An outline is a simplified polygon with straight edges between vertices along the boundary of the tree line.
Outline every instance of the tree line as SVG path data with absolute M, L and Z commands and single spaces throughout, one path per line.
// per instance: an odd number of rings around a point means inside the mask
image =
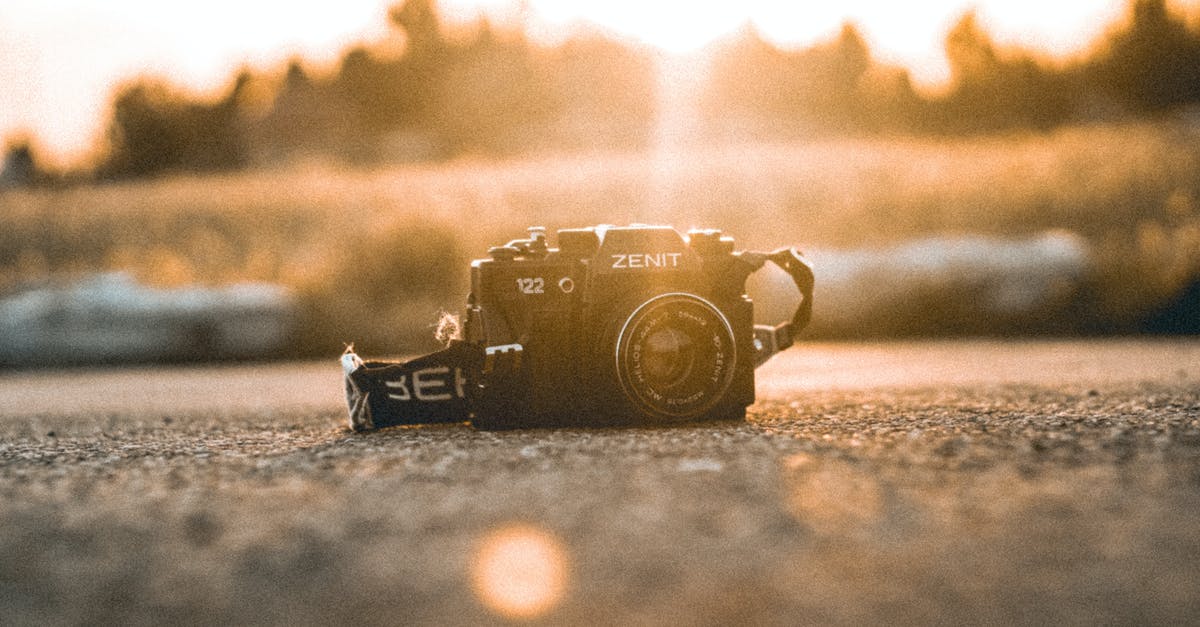
M 126 86 L 116 94 L 108 134 L 108 154 L 98 171 L 102 178 L 121 178 L 174 170 L 221 170 L 276 163 L 310 156 L 331 157 L 355 163 L 395 160 L 429 160 L 470 153 L 499 154 L 534 149 L 550 137 L 589 141 L 620 147 L 634 143 L 652 119 L 653 62 L 649 56 L 600 37 L 581 37 L 549 50 L 532 45 L 521 32 L 499 32 L 485 21 L 467 36 L 450 37 L 431 0 L 409 0 L 389 13 L 395 37 L 403 40 L 403 54 L 396 56 L 361 45 L 347 52 L 331 75 L 314 76 L 300 60 L 293 60 L 277 79 L 243 70 L 217 102 L 196 102 L 161 82 L 143 79 Z M 595 128 L 560 128 L 584 119 Z
M 518 30 L 501 30 L 482 20 L 471 33 L 450 33 L 432 0 L 408 0 L 388 13 L 394 39 L 402 42 L 401 54 L 361 45 L 345 53 L 333 71 L 315 75 L 297 58 L 276 74 L 240 71 L 219 98 L 205 101 L 159 79 L 144 77 L 120 87 L 114 95 L 104 151 L 94 175 L 101 179 L 135 178 L 170 172 L 239 170 L 314 157 L 356 163 L 441 159 L 470 154 L 497 156 L 534 150 L 639 149 L 653 141 L 659 80 L 655 51 L 595 33 L 578 35 L 556 46 L 537 46 Z M 1000 48 L 971 12 L 964 15 L 943 41 L 952 76 L 949 88 L 936 96 L 919 93 L 905 70 L 878 62 L 856 26 L 847 23 L 833 40 L 801 50 L 780 49 L 749 28 L 709 48 L 706 78 L 696 99 L 697 131 L 704 138 L 810 137 L 816 134 L 975 134 L 1050 129 L 1064 125 L 1159 115 L 1200 104 L 1200 27 L 1169 10 L 1164 0 L 1130 0 L 1128 20 L 1114 27 L 1084 58 L 1056 65 L 1027 50 Z M 10 170 L 32 170 L 28 143 L 9 146 Z
M 1169 10 L 1165 0 L 1131 0 L 1126 22 L 1116 26 L 1080 60 L 1056 65 L 1025 49 L 1002 49 L 979 23 L 975 12 L 966 13 L 947 34 L 943 44 L 951 72 L 950 88 L 940 95 L 924 96 L 915 89 L 906 71 L 876 62 L 862 36 L 853 25 L 846 25 L 834 41 L 802 51 L 783 51 L 763 40 L 752 30 L 745 30 L 718 55 L 707 110 L 710 119 L 742 132 L 759 130 L 768 134 L 825 132 L 941 134 L 966 135 L 1021 130 L 1048 130 L 1059 126 L 1153 116 L 1200 104 L 1200 24 L 1191 24 Z

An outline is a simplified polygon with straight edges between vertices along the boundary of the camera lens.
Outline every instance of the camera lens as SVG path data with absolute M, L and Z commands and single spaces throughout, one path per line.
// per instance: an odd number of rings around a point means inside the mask
M 642 356 L 642 363 L 647 380 L 666 389 L 674 388 L 685 382 L 695 362 L 697 352 L 690 338 L 678 329 L 667 327 L 654 332 L 647 336 Z
M 735 359 L 735 345 L 731 327 L 727 319 L 713 304 L 693 294 L 670 293 L 651 298 L 634 309 L 621 328 L 616 344 L 617 374 L 624 392 L 645 413 L 661 418 L 684 419 L 701 415 L 719 401 L 731 382 Z

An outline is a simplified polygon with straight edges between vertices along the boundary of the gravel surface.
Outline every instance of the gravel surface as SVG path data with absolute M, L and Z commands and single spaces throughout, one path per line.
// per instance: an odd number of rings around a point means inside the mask
M 0 374 L 0 621 L 6 624 L 323 623 L 331 620 L 389 624 L 502 622 L 639 624 L 974 623 L 1195 623 L 1200 613 L 1200 340 L 1059 342 L 955 342 L 799 346 L 760 369 L 760 399 L 745 423 L 639 429 L 478 432 L 465 425 L 398 428 L 358 436 L 345 429 L 337 363 L 16 373 Z

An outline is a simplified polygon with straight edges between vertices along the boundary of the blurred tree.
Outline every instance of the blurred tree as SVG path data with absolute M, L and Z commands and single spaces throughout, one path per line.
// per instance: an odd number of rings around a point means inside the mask
M 617 42 L 598 32 L 578 34 L 545 54 L 538 79 L 545 91 L 537 96 L 546 100 L 547 125 L 540 128 L 545 141 L 559 147 L 583 149 L 627 149 L 643 147 L 647 144 L 656 109 L 657 69 L 650 51 Z
M 860 130 L 870 132 L 911 131 L 920 127 L 918 123 L 925 109 L 925 102 L 914 88 L 909 71 L 877 64 L 873 64 L 860 81 L 860 114 L 856 124 Z
M 223 97 L 211 106 L 194 106 L 194 113 L 198 118 L 196 125 L 203 135 L 190 138 L 195 151 L 190 168 L 198 170 L 231 170 L 247 166 L 249 154 L 246 143 L 246 130 L 243 123 L 243 107 L 250 98 L 246 93 L 253 89 L 254 79 L 250 72 L 243 70 L 237 74 Z
M 1128 26 L 1111 37 L 1104 51 L 1093 65 L 1093 78 L 1104 92 L 1134 112 L 1155 112 L 1180 105 L 1200 102 L 1200 34 L 1189 28 L 1182 19 L 1170 13 L 1164 0 L 1132 0 Z
M 824 129 L 846 131 L 851 130 L 860 123 L 865 106 L 859 84 L 872 64 L 870 52 L 863 37 L 854 25 L 847 23 L 842 26 L 838 37 L 828 44 L 816 47 L 797 56 L 796 60 L 799 73 L 807 78 L 802 85 L 796 85 L 799 108 L 810 116 Z
M 405 0 L 403 3 L 392 8 L 389 13 L 392 23 L 401 29 L 406 37 L 407 56 L 419 65 L 430 59 L 438 59 L 444 55 L 448 44 L 443 35 L 440 20 L 433 0 Z
M 438 111 L 434 121 L 435 128 L 454 153 L 478 151 L 494 154 L 512 152 L 535 142 L 539 128 L 552 117 L 551 100 L 530 46 L 520 33 L 508 33 L 502 38 L 495 33 L 490 23 L 484 19 L 472 40 L 455 50 L 441 88 Z
M 791 71 L 789 55 L 765 40 L 755 27 L 748 24 L 732 38 L 720 44 L 714 49 L 709 83 L 703 99 L 703 109 L 712 133 L 722 136 L 753 136 L 777 134 L 781 125 L 790 118 L 790 88 L 797 79 Z
M 983 31 L 978 22 L 976 11 L 972 10 L 963 15 L 947 35 L 944 46 L 946 55 L 954 80 L 960 84 L 964 83 L 983 82 L 996 73 L 1000 63 L 991 37 Z
M 415 123 L 420 125 L 428 123 L 440 105 L 439 99 L 442 83 L 452 63 L 453 47 L 444 34 L 433 0 L 406 0 L 403 4 L 393 9 L 390 14 L 393 24 L 401 30 L 405 40 L 405 55 L 393 68 L 391 88 L 403 97 L 402 108 L 410 112 Z
M 238 100 L 246 82 L 240 75 L 226 96 L 215 103 L 196 102 L 177 92 L 163 82 L 144 79 L 131 84 L 118 91 L 112 107 L 113 115 L 108 131 L 108 152 L 98 169 L 103 178 L 120 178 L 152 175 L 170 171 L 210 171 L 234 169 L 245 165 L 246 157 L 243 134 L 238 123 Z
M 270 111 L 263 122 L 260 151 L 271 162 L 302 155 L 320 154 L 326 152 L 332 138 L 339 130 L 339 107 L 330 106 L 328 95 L 320 85 L 310 77 L 299 59 L 293 59 L 288 65 Z
M 100 170 L 107 176 L 116 177 L 143 176 L 153 174 L 178 166 L 178 133 L 175 122 L 177 104 L 172 101 L 164 86 L 142 81 L 130 85 L 118 92 L 113 105 L 113 117 L 108 133 L 110 146 L 107 158 Z
M 867 87 L 866 82 L 874 67 L 869 48 L 856 26 L 846 23 L 833 41 L 798 51 L 783 51 L 765 41 L 755 29 L 748 27 L 717 51 L 708 95 L 705 99 L 708 118 L 717 127 L 726 127 L 722 134 L 731 132 L 772 135 L 821 132 L 853 132 L 870 126 L 876 128 L 889 125 L 888 114 L 878 102 L 901 102 L 911 95 L 902 93 L 909 86 L 906 80 L 878 80 Z
M 948 94 L 930 103 L 925 112 L 922 122 L 925 129 L 937 132 L 963 133 L 990 132 L 1015 128 L 1049 129 L 1069 119 L 1075 107 L 1075 98 L 1064 75 L 1047 69 L 1026 53 L 1017 50 L 1001 56 L 991 37 L 980 27 L 976 14 L 973 10 L 966 13 L 949 32 L 945 41 L 945 50 L 952 72 L 952 88 Z
M 389 76 L 390 64 L 377 61 L 367 48 L 360 46 L 352 49 L 343 57 L 340 69 L 334 80 L 334 89 L 349 106 L 358 132 L 370 135 L 376 135 L 402 123 L 404 119 L 399 110 L 397 92 Z
M 31 142 L 28 138 L 20 137 L 9 141 L 5 153 L 3 161 L 0 165 L 0 189 L 7 187 L 19 187 L 31 185 L 39 178 L 39 172 Z

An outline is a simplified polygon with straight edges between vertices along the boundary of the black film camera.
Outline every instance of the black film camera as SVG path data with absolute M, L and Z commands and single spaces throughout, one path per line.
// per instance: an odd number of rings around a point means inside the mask
M 471 420 L 478 428 L 493 429 L 539 426 L 650 424 L 744 418 L 746 407 L 754 402 L 754 369 L 776 352 L 789 346 L 811 316 L 813 275 L 800 253 L 791 247 L 770 253 L 735 252 L 733 239 L 713 230 L 691 230 L 685 238 L 668 226 L 627 225 L 558 230 L 556 248 L 550 248 L 543 228 L 530 228 L 530 237 L 489 249 L 490 258 L 474 261 L 463 337 L 442 351 L 401 364 L 364 362 L 351 352 L 342 357 L 351 422 L 356 430 L 399 424 Z M 794 318 L 777 326 L 753 325 L 753 304 L 745 294 L 745 279 L 769 260 L 789 272 L 803 296 Z

